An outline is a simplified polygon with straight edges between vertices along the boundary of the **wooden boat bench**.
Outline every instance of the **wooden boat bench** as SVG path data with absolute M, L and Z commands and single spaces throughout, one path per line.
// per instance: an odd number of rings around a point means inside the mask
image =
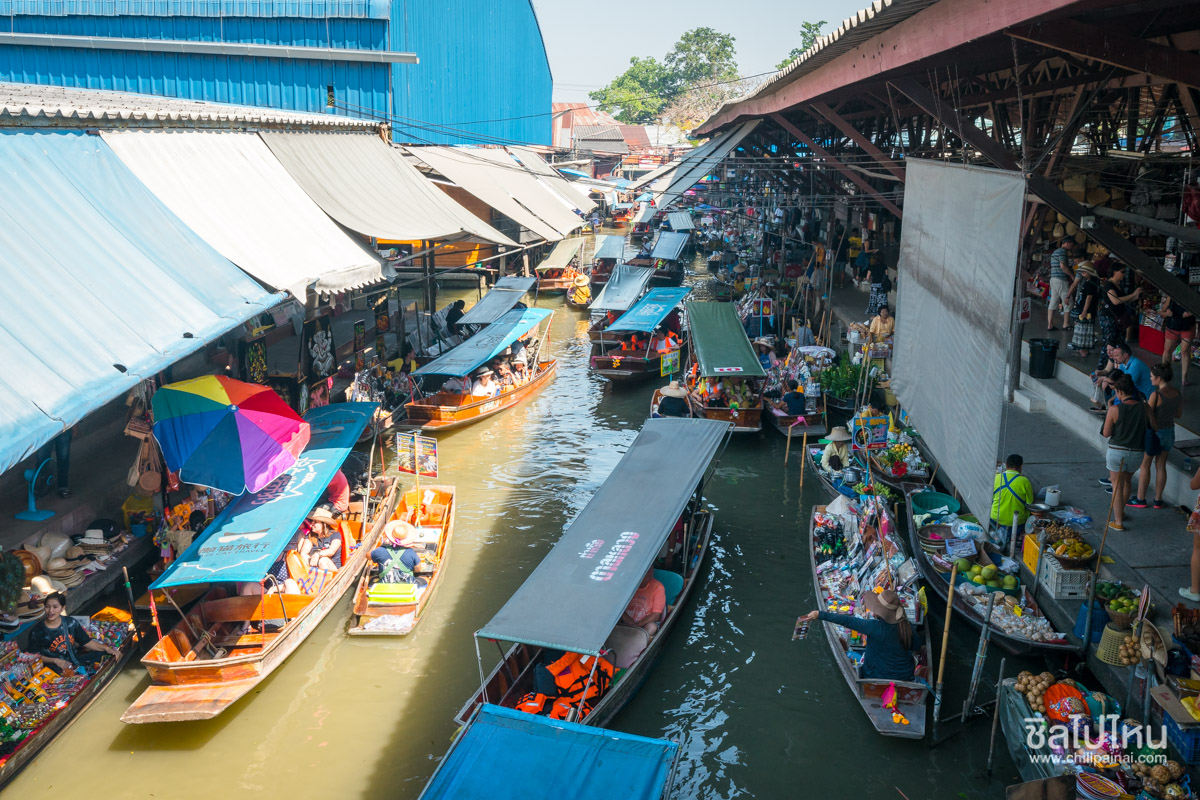
M 283 594 L 240 596 L 202 602 L 198 612 L 205 627 L 209 627 L 215 624 L 235 622 L 240 623 L 284 618 L 292 619 L 299 615 L 312 601 L 314 597 L 307 595 Z

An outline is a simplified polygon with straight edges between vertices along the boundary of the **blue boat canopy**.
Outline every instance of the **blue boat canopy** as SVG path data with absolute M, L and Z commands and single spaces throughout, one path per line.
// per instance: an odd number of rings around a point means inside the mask
M 476 636 L 593 655 L 598 655 L 699 484 L 732 426 L 727 420 L 647 419 L 640 433 L 599 490 L 525 582 Z
M 670 261 L 677 260 L 689 241 L 689 232 L 665 231 L 659 234 L 650 257 L 654 259 L 660 259 Z
M 260 582 L 295 537 L 302 523 L 324 495 L 329 484 L 379 407 L 377 403 L 338 403 L 309 410 L 304 416 L 310 427 L 310 442 L 294 465 L 257 493 L 248 493 L 233 499 L 193 543 L 151 586 L 156 589 L 214 582 Z
M 565 722 L 488 704 L 482 705 L 450 748 L 418 800 L 519 800 L 555 797 L 577 800 L 661 800 L 668 792 L 679 744 L 663 739 L 652 739 L 574 723 Z
M 284 299 L 266 290 L 193 232 L 132 174 L 100 137 L 76 132 L 12 132 L 0 133 L 0 255 L 0 473 L 5 472 L 90 413 L 233 328 Z
M 513 308 L 537 283 L 537 279 L 533 277 L 520 277 L 511 276 L 499 279 L 491 290 L 459 319 L 458 324 L 481 325 L 489 324 L 496 321 Z
M 606 331 L 635 332 L 651 333 L 691 291 L 686 287 L 653 288 L 631 308 L 606 329 Z
M 607 311 L 611 310 L 624 312 L 631 307 L 644 290 L 655 273 L 652 268 L 620 264 L 613 269 L 606 284 L 589 308 L 593 312 Z
M 469 375 L 472 371 L 497 357 L 504 350 L 552 314 L 549 309 L 528 308 L 511 310 L 498 320 L 451 350 L 413 372 L 413 376 L 436 375 L 459 377 Z
M 594 259 L 623 259 L 625 250 L 625 242 L 624 237 L 616 235 L 603 235 L 598 237 L 598 241 L 595 252 L 593 256 Z

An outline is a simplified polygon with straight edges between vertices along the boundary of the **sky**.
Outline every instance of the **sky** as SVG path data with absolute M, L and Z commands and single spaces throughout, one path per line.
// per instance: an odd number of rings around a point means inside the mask
M 739 67 L 743 75 L 768 72 L 798 44 L 800 21 L 828 20 L 821 33 L 831 33 L 845 19 L 870 3 L 866 0 L 745 0 L 739 3 L 728 0 L 641 0 L 632 4 L 608 4 L 578 0 L 533 0 L 548 54 L 554 81 L 553 99 L 557 102 L 589 102 L 588 93 L 605 85 L 627 68 L 631 56 L 663 58 L 684 31 L 705 26 L 734 35 Z

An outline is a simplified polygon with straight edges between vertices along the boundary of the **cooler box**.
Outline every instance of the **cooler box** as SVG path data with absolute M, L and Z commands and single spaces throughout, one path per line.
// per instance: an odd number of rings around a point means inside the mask
M 388 584 L 378 583 L 368 588 L 368 598 L 369 602 L 388 604 L 416 603 L 418 587 L 415 583 Z

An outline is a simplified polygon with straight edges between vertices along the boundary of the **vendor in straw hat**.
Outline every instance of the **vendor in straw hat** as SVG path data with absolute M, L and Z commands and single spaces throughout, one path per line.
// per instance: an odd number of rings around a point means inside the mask
M 821 466 L 825 471 L 838 472 L 850 464 L 850 448 L 849 443 L 853 438 L 845 426 L 835 426 L 827 438 L 827 443 L 821 458 Z
M 859 678 L 880 680 L 911 681 L 914 677 L 914 652 L 920 648 L 920 638 L 908 621 L 902 601 L 893 590 L 878 589 L 866 592 L 861 601 L 872 618 L 814 610 L 803 618 L 809 621 L 819 620 L 839 625 L 867 636 L 866 650 L 859 670 Z
M 660 390 L 661 399 L 657 409 L 657 416 L 664 417 L 692 417 L 692 412 L 687 399 L 689 391 L 676 380 L 672 380 L 668 385 Z
M 590 277 L 584 274 L 577 274 L 573 282 L 573 286 L 571 298 L 574 303 L 578 305 L 583 305 L 588 303 L 591 299 L 590 288 Z
M 753 340 L 753 344 L 760 363 L 766 372 L 778 366 L 778 358 L 774 352 L 774 347 L 770 340 L 765 337 L 760 337 Z

